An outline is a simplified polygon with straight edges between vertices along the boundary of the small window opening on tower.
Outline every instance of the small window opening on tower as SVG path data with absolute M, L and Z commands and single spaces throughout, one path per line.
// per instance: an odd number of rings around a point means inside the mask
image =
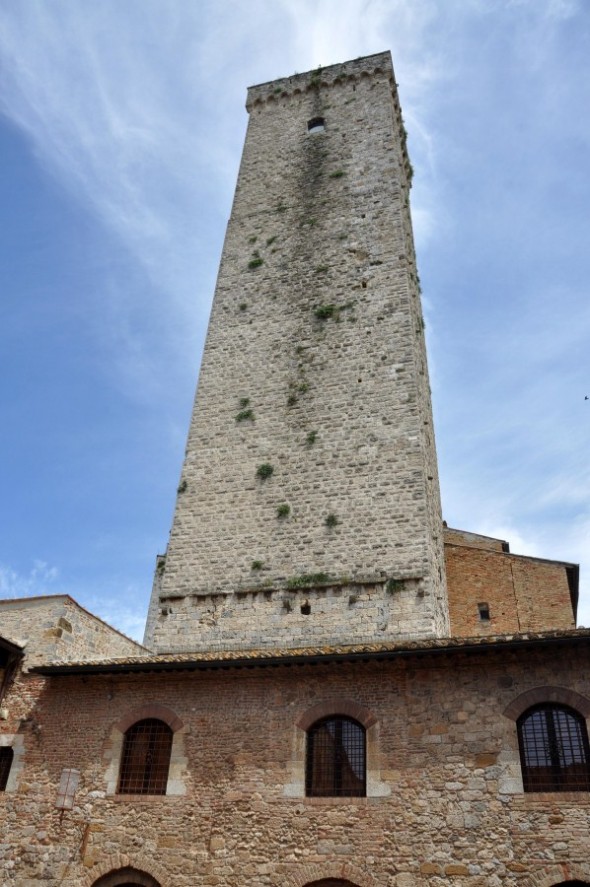
M 311 606 L 307 600 L 304 604 L 302 604 L 300 609 L 302 614 L 305 615 L 310 615 L 311 611 Z
M 307 125 L 308 133 L 316 133 L 325 131 L 325 122 L 324 118 L 320 117 L 316 117 L 309 120 Z
M 490 621 L 490 613 L 489 604 L 485 602 L 482 602 L 477 605 L 478 607 L 479 617 L 481 621 Z

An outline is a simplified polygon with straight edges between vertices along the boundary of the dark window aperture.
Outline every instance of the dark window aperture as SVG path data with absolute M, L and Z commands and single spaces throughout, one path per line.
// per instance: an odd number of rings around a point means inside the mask
M 10 747 L 0 747 L 0 791 L 5 791 L 7 784 L 13 760 L 13 749 Z
M 312 725 L 307 734 L 306 785 L 306 796 L 343 797 L 364 796 L 366 792 L 366 752 L 365 729 L 355 720 L 340 716 L 332 716 L 321 720 Z
M 524 787 L 525 791 L 590 791 L 590 753 L 585 719 L 572 709 L 562 706 L 543 704 L 527 710 L 519 719 L 517 723 Z
M 325 129 L 325 122 L 324 118 L 320 117 L 316 117 L 309 120 L 307 125 L 308 133 L 314 133 L 323 132 Z
M 155 719 L 146 719 L 137 722 L 128 729 L 124 736 L 118 790 L 119 794 L 165 794 L 167 784 L 172 744 L 173 732 L 169 726 L 162 721 Z

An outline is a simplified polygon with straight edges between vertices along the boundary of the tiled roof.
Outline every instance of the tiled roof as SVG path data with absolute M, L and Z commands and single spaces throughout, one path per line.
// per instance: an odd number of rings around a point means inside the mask
M 310 662 L 395 658 L 436 654 L 481 651 L 491 651 L 500 649 L 586 642 L 590 640 L 590 629 L 574 629 L 561 631 L 516 633 L 512 634 L 464 638 L 462 637 L 403 640 L 398 643 L 378 643 L 322 646 L 286 649 L 216 650 L 197 652 L 172 653 L 76 662 L 52 662 L 32 667 L 31 672 L 46 675 L 65 675 L 98 673 L 194 670 L 220 668 L 245 668 L 312 663 Z

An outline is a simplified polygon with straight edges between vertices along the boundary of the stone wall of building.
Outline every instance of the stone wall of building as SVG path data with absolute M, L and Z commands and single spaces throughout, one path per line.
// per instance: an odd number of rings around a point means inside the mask
M 83 608 L 67 595 L 50 596 L 4 600 L 0 601 L 0 634 L 24 647 L 25 654 L 24 665 L 28 668 L 39 663 L 55 661 L 76 661 L 121 656 L 140 655 L 147 652 L 143 647 Z
M 447 583 L 451 621 L 451 635 L 456 636 L 473 636 L 536 631 L 569 629 L 575 627 L 575 615 L 572 600 L 573 573 L 577 574 L 577 565 L 512 554 L 506 542 L 456 530 L 445 529 L 445 548 Z
M 315 879 L 348 875 L 360 887 L 407 887 L 411 885 L 491 887 L 557 883 L 555 872 L 588 873 L 587 849 L 590 796 L 586 793 L 523 794 L 515 719 L 533 700 L 565 696 L 590 714 L 588 646 L 511 648 L 503 644 L 488 652 L 433 654 L 381 661 L 185 673 L 56 677 L 23 676 L 12 692 L 11 720 L 0 727 L 23 740 L 23 764 L 16 790 L 0 793 L 0 815 L 6 824 L 0 844 L 0 882 L 9 887 L 90 887 L 105 871 L 130 864 L 153 875 L 163 887 L 303 885 Z M 368 725 L 369 795 L 367 799 L 304 798 L 305 725 L 310 717 L 349 712 Z M 148 712 L 169 712 L 174 724 L 175 793 L 166 796 L 136 797 L 112 795 L 122 728 Z M 72 809 L 60 810 L 55 806 L 60 777 L 65 768 L 77 768 L 81 777 Z
M 156 593 L 163 606 L 151 607 L 146 642 L 163 651 L 234 643 L 254 648 L 277 640 L 300 647 L 308 637 L 311 620 L 283 616 L 284 591 L 304 588 L 312 610 L 322 614 L 313 627 L 313 642 L 339 637 L 413 637 L 448 634 L 439 495 L 422 317 L 409 210 L 410 166 L 389 52 L 251 88 L 248 94 L 249 123 L 233 208 L 226 236 L 169 546 Z M 364 606 L 348 606 L 359 580 L 372 588 L 369 621 Z M 399 590 L 399 606 L 392 609 L 387 587 Z M 310 121 L 322 119 L 323 131 L 308 132 Z

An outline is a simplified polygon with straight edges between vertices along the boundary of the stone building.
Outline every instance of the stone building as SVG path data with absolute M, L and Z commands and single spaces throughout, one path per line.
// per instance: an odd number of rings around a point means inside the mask
M 576 565 L 511 554 L 507 542 L 449 528 L 442 521 L 420 300 L 409 209 L 411 174 L 390 55 L 385 53 L 254 87 L 248 93 L 249 127 L 221 264 L 169 545 L 157 562 L 144 646 L 127 639 L 64 596 L 0 603 L 0 872 L 8 887 L 237 887 L 245 884 L 294 887 L 541 887 L 590 881 L 587 847 L 590 806 L 588 631 L 575 629 L 578 573 Z

